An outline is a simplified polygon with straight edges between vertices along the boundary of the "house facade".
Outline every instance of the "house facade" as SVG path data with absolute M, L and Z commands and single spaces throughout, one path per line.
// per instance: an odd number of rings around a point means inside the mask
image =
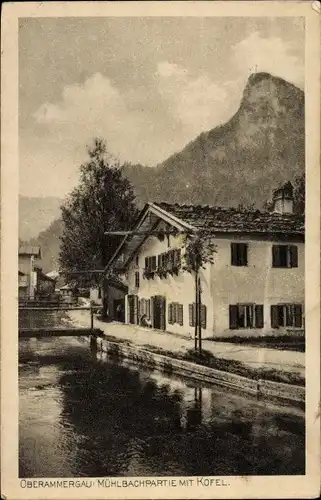
M 215 246 L 212 262 L 208 262 L 200 270 L 201 298 L 201 323 L 204 337 L 276 335 L 304 329 L 304 217 L 292 213 L 291 198 L 288 185 L 285 190 L 278 190 L 275 197 L 273 213 L 209 207 L 149 203 L 145 206 L 131 235 L 126 236 L 109 263 L 106 270 L 117 269 L 128 288 L 128 293 L 125 298 L 125 323 L 138 324 L 188 336 L 194 336 L 195 316 L 195 274 L 185 270 L 186 254 L 186 235 L 206 230 Z
M 19 246 L 18 263 L 19 293 L 19 297 L 28 300 L 33 300 L 35 297 L 37 285 L 37 272 L 35 268 L 35 263 L 38 261 L 36 260 L 41 258 L 41 251 L 39 246 L 27 245 L 28 244 Z

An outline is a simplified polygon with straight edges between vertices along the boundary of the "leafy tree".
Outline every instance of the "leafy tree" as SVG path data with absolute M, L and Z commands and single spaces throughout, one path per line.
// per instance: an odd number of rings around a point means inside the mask
M 207 231 L 199 231 L 199 232 L 186 235 L 185 262 L 183 266 L 183 270 L 193 273 L 195 278 L 195 300 L 196 310 L 195 333 L 195 351 L 198 348 L 200 355 L 202 352 L 201 321 L 201 289 L 200 270 L 206 268 L 207 263 L 214 263 L 214 254 L 216 251 L 216 246 L 213 241 L 213 235 Z
M 304 214 L 305 212 L 305 174 L 300 175 L 302 176 L 297 176 L 294 181 L 294 189 L 293 193 L 294 201 L 294 213 L 300 214 Z
M 131 184 L 122 174 L 122 167 L 109 154 L 104 140 L 96 138 L 92 147 L 88 148 L 89 159 L 80 168 L 80 183 L 70 194 L 62 207 L 63 233 L 61 237 L 61 243 L 59 260 L 62 274 L 70 277 L 74 271 L 96 270 L 104 268 L 108 261 L 119 244 L 119 238 L 112 236 L 108 237 L 103 234 L 109 230 L 126 230 L 131 226 L 137 212 L 134 202 L 135 198 Z M 97 281 L 97 274 L 84 274 L 91 281 Z M 73 274 L 79 285 L 85 281 L 76 277 L 81 275 Z

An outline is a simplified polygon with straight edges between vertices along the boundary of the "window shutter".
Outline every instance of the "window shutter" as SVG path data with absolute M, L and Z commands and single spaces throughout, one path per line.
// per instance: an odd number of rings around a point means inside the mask
M 280 267 L 280 250 L 278 245 L 273 245 L 272 248 L 272 267 Z
M 245 243 L 241 245 L 241 261 L 242 265 L 247 266 L 248 264 L 248 254 L 247 249 L 248 251 L 248 245 Z
M 175 324 L 177 320 L 176 313 L 176 304 L 174 303 L 172 303 L 172 323 Z
M 156 270 L 156 256 L 152 256 L 151 259 L 151 269 L 152 271 Z
M 139 324 L 139 300 L 137 295 L 134 295 L 134 313 L 135 323 L 138 324 Z
M 165 330 L 166 328 L 166 316 L 165 318 L 166 312 L 166 301 L 164 297 L 161 296 L 159 297 L 160 299 L 159 303 L 160 307 L 160 329 Z M 156 258 L 155 256 L 155 260 L 156 262 Z
M 180 326 L 183 326 L 183 306 L 184 305 L 180 304 L 178 306 L 178 322 Z
M 232 329 L 237 329 L 238 327 L 238 306 L 234 305 L 230 305 L 229 308 L 229 328 Z
M 180 255 L 180 250 L 176 249 L 173 252 L 173 264 L 174 266 L 178 266 L 179 265 Z
M 168 306 L 168 323 L 171 324 L 173 323 L 172 318 L 172 303 L 169 303 Z
M 301 328 L 302 326 L 302 306 L 298 304 L 299 305 L 294 305 L 294 326 L 297 327 Z
M 231 265 L 235 266 L 238 265 L 237 252 L 237 244 L 235 243 L 231 243 Z
M 147 301 L 147 315 L 149 321 L 151 317 L 151 302 L 149 298 Z
M 255 305 L 255 327 L 258 328 L 263 328 L 264 324 L 263 305 Z
M 194 322 L 193 319 L 194 321 L 193 308 L 193 304 L 189 304 L 189 326 L 193 327 L 194 326 Z
M 148 267 L 148 257 L 145 257 L 145 268 L 147 271 Z
M 291 245 L 290 248 L 290 263 L 291 267 L 298 267 L 298 249 L 296 245 Z
M 204 329 L 206 329 L 206 321 L 207 311 L 206 306 L 202 304 L 201 307 L 201 327 Z
M 278 306 L 276 305 L 271 305 L 270 313 L 271 317 L 271 327 L 273 328 L 277 328 L 279 327 L 278 316 Z
M 158 262 L 158 268 L 162 267 L 161 266 L 161 255 L 158 255 L 158 260 L 157 258 Z

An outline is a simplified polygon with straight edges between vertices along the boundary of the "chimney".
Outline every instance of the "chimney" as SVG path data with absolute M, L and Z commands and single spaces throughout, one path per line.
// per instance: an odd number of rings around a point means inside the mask
M 281 187 L 274 191 L 273 196 L 273 212 L 281 214 L 293 214 L 293 187 L 291 182 L 287 182 Z

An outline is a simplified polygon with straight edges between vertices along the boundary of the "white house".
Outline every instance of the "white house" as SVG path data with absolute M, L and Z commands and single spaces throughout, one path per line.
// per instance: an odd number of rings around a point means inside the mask
M 39 246 L 24 244 L 19 247 L 18 261 L 19 291 L 19 298 L 28 299 L 34 300 L 37 285 L 37 273 L 35 269 L 35 265 L 36 259 L 41 259 L 41 251 Z
M 154 328 L 188 336 L 193 334 L 195 319 L 195 276 L 182 269 L 186 246 L 186 232 L 210 231 L 215 245 L 214 262 L 208 263 L 201 271 L 201 320 L 204 336 L 225 336 L 238 335 L 249 336 L 286 333 L 287 330 L 300 330 L 304 328 L 304 216 L 293 214 L 292 186 L 288 184 L 274 193 L 274 212 L 237 210 L 233 208 L 218 208 L 206 206 L 193 206 L 162 203 L 148 203 L 142 211 L 132 234 L 125 237 L 107 266 L 106 273 L 111 269 L 118 269 L 124 282 L 128 287 L 125 303 L 125 322 L 134 324 L 141 323 L 142 316 Z M 163 230 L 165 234 L 154 234 Z

